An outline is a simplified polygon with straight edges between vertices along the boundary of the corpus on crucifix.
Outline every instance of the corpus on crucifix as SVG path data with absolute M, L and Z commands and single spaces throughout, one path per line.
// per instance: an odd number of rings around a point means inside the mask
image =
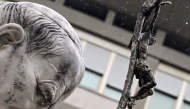
M 156 82 L 151 69 L 146 61 L 147 61 L 147 57 L 148 47 L 154 44 L 156 41 L 155 37 L 153 35 L 154 25 L 160 11 L 161 6 L 167 5 L 172 3 L 168 1 L 158 0 L 146 0 L 141 8 L 140 12 L 139 12 L 134 30 L 133 36 L 128 47 L 131 49 L 131 54 L 129 67 L 127 76 L 125 82 L 121 98 L 120 99 L 117 109 L 125 109 L 127 105 L 129 109 L 132 109 L 135 104 L 135 101 L 138 100 L 143 99 L 153 94 L 152 88 L 156 86 Z M 130 95 L 130 92 L 133 78 L 134 74 L 138 80 L 139 78 L 139 87 L 140 87 L 136 94 L 133 96 Z M 147 21 L 152 14 L 153 16 L 151 20 L 151 23 L 147 25 Z

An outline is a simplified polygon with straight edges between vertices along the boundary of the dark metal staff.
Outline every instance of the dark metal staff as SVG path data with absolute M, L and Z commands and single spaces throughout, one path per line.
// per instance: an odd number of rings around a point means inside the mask
M 153 91 L 151 90 L 156 84 L 155 80 L 153 76 L 152 71 L 149 67 L 147 63 L 146 64 L 148 47 L 149 46 L 153 45 L 156 41 L 153 35 L 154 24 L 155 24 L 157 18 L 160 11 L 161 6 L 172 3 L 168 1 L 158 0 L 146 0 L 141 9 L 141 10 L 138 15 L 135 27 L 133 36 L 129 45 L 129 48 L 131 48 L 131 54 L 129 67 L 127 76 L 125 82 L 121 98 L 120 99 L 117 109 L 125 109 L 127 105 L 129 109 L 131 109 L 135 105 L 135 101 L 138 100 L 143 99 L 153 94 Z M 140 88 L 138 92 L 133 96 L 130 96 L 130 93 L 132 82 L 134 76 L 134 74 L 138 80 L 139 78 L 139 84 Z M 154 9 L 154 15 L 150 24 L 146 29 L 145 25 L 149 17 L 153 11 Z

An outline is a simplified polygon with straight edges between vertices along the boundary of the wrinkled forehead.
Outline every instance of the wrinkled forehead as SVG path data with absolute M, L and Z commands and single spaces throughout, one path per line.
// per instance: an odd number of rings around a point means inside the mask
M 71 41 L 72 39 L 73 43 L 77 46 L 77 48 L 79 51 L 80 52 L 82 51 L 81 48 L 80 40 L 79 40 L 78 36 L 73 28 L 67 20 L 61 15 L 55 11 L 45 6 L 39 4 L 28 2 L 20 2 L 18 3 L 32 8 L 39 11 L 40 12 L 44 15 L 48 17 L 50 19 L 54 21 L 54 23 L 55 23 L 62 29 L 63 29 L 65 34 L 67 34 Z
M 82 53 L 80 41 L 77 35 L 72 27 L 66 19 L 56 12 L 51 9 L 41 5 L 33 3 L 27 2 L 21 2 L 15 3 L 11 2 L 1 3 L 0 5 L 0 12 L 2 16 L 0 18 L 0 25 L 8 23 L 16 23 L 20 25 L 25 31 L 27 44 L 26 53 L 31 53 L 35 52 L 41 54 L 41 55 L 50 54 L 55 54 L 59 55 L 63 53 L 63 46 L 67 45 L 68 42 L 73 43 L 75 47 L 81 55 L 81 53 Z

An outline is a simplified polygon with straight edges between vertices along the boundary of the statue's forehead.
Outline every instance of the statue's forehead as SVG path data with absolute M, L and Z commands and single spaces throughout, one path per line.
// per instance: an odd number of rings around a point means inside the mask
M 28 2 L 19 2 L 19 4 L 27 6 L 39 11 L 40 12 L 46 16 L 50 19 L 52 20 L 66 32 L 71 39 L 77 46 L 80 52 L 83 51 L 80 49 L 82 49 L 80 45 L 81 45 L 80 42 L 79 38 L 75 31 L 68 21 L 61 15 L 55 11 L 45 6 L 39 4 Z
M 22 11 L 21 12 L 24 17 L 26 14 L 23 14 L 26 12 L 24 11 L 23 10 L 27 10 L 29 13 L 29 11 L 33 13 L 28 14 L 27 15 L 29 18 L 30 14 L 32 15 L 30 16 L 39 15 L 37 14 L 41 15 L 40 14 L 45 16 L 46 18 L 47 16 L 48 21 L 52 20 L 52 24 L 53 23 L 60 27 L 60 28 L 65 35 L 70 38 L 70 39 L 76 46 L 80 54 L 82 53 L 82 49 L 80 41 L 78 37 L 78 36 L 73 28 L 70 24 L 63 16 L 51 9 L 45 6 L 39 4 L 28 2 L 16 2 L 18 3 L 10 2 L 6 2 L 0 6 L 0 11 L 6 11 L 8 10 L 3 10 L 4 8 L 8 8 L 14 6 L 16 6 L 13 8 L 20 8 L 16 10 L 22 10 Z M 20 5 L 18 6 L 15 5 Z M 22 23 L 22 18 L 21 21 Z M 28 20 L 31 21 L 33 20 Z M 2 21 L 5 22 L 7 21 Z M 6 15 L 6 12 L 5 13 Z

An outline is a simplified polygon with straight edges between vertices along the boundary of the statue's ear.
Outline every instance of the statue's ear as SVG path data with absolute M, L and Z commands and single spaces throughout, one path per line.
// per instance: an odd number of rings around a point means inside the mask
M 4 45 L 11 44 L 11 45 L 15 44 L 19 44 L 20 43 L 24 40 L 24 32 L 23 28 L 19 25 L 14 23 L 7 23 L 9 24 L 2 25 L 0 28 L 0 47 Z

